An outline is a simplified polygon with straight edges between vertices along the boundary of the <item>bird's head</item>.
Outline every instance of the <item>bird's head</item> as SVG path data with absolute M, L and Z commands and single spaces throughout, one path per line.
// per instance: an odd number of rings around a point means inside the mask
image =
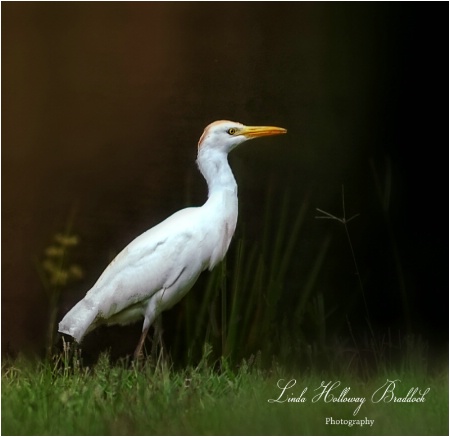
M 199 141 L 198 146 L 199 151 L 209 149 L 228 153 L 240 144 L 248 140 L 259 137 L 282 134 L 287 133 L 286 129 L 272 126 L 246 126 L 240 123 L 224 120 L 220 120 L 212 123 L 206 127 Z

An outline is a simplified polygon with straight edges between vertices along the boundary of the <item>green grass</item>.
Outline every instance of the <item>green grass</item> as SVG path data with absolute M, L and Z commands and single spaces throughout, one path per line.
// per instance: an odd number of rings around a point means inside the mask
M 428 373 L 416 370 L 396 370 L 381 372 L 368 378 L 347 372 L 306 372 L 286 369 L 274 364 L 267 370 L 263 370 L 257 358 L 242 362 L 240 366 L 231 368 L 226 359 L 212 363 L 208 361 L 208 349 L 199 364 L 175 371 L 161 362 L 156 366 L 147 361 L 137 367 L 123 362 L 111 364 L 107 355 L 102 355 L 94 368 L 56 364 L 32 363 L 21 359 L 2 365 L 2 435 L 256 435 L 448 435 L 448 369 Z M 401 379 L 395 392 L 396 396 L 406 396 L 410 387 L 431 388 L 424 403 L 371 403 L 371 394 L 387 380 Z M 357 415 L 353 416 L 356 404 L 311 402 L 322 381 L 342 381 L 336 395 L 345 387 L 351 387 L 349 395 L 367 398 Z M 278 399 L 281 393 L 277 385 L 281 378 L 284 384 L 296 378 L 297 384 L 285 393 L 298 397 L 307 386 L 304 403 L 275 402 L 269 403 L 268 399 Z M 375 419 L 373 426 L 325 425 L 326 417 L 337 419 Z

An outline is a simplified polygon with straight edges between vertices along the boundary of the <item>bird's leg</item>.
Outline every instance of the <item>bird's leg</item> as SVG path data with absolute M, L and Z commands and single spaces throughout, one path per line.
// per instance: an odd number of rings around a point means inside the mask
M 160 346 L 163 351 L 164 347 L 162 337 L 163 332 L 162 323 L 162 315 L 159 315 L 156 319 L 153 325 L 154 327 L 154 333 L 152 345 L 152 349 L 151 353 L 152 357 L 156 357 L 157 355 L 157 349 L 158 345 Z
M 149 326 L 143 329 L 139 342 L 134 353 L 134 359 L 136 362 L 139 358 L 142 352 L 142 348 L 148 333 L 149 327 Z

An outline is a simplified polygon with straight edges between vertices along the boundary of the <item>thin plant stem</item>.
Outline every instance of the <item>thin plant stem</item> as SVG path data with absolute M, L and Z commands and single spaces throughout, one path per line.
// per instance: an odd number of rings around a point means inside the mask
M 384 187 L 380 180 L 373 159 L 370 163 L 374 178 L 376 187 L 383 213 L 392 247 L 393 257 L 396 269 L 398 282 L 402 300 L 404 317 L 407 331 L 411 333 L 412 329 L 410 308 L 408 298 L 399 248 L 394 232 L 391 219 L 390 218 L 390 204 L 392 185 L 392 168 L 390 159 L 386 158 L 386 165 Z
M 321 216 L 316 216 L 317 219 L 330 219 L 335 220 L 343 224 L 349 245 L 355 269 L 355 272 L 358 278 L 358 282 L 363 301 L 364 306 L 367 320 L 367 323 L 373 337 L 374 337 L 374 334 L 370 320 L 370 315 L 365 295 L 364 288 L 361 277 L 360 272 L 356 258 L 355 252 L 353 246 L 348 228 L 348 223 L 360 215 L 359 213 L 355 214 L 347 220 L 346 216 L 345 201 L 345 196 L 344 185 L 342 185 L 342 202 L 343 216 L 344 217 L 340 218 L 323 210 L 318 208 L 316 210 L 325 215 Z

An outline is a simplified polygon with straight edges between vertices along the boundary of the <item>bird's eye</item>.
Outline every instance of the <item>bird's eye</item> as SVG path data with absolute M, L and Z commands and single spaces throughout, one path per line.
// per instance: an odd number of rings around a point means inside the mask
M 236 133 L 236 129 L 234 128 L 229 128 L 227 131 L 228 134 L 233 135 Z

